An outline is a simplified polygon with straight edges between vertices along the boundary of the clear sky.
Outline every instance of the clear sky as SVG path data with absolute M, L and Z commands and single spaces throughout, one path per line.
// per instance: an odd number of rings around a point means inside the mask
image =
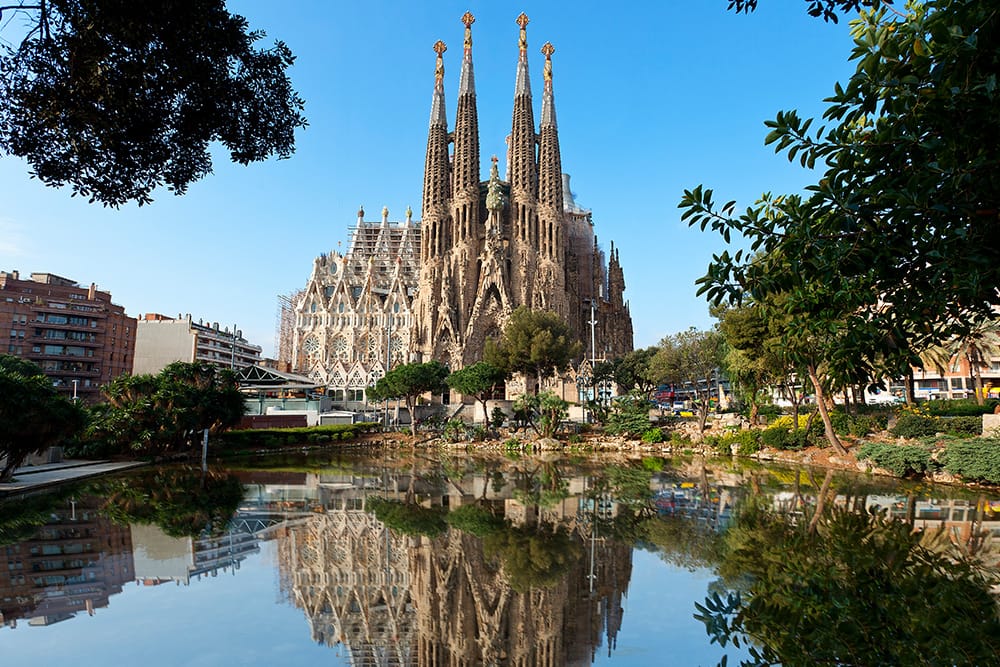
M 712 325 L 705 300 L 696 297 L 694 283 L 723 244 L 717 236 L 685 227 L 676 206 L 684 190 L 701 183 L 716 190 L 718 200 L 750 205 L 762 192 L 796 192 L 816 178 L 763 145 L 765 120 L 786 108 L 818 116 L 836 81 L 846 81 L 852 69 L 847 59 L 852 45 L 845 20 L 835 26 L 807 16 L 802 0 L 764 0 L 756 15 L 746 16 L 726 12 L 727 0 L 693 0 L 620 4 L 581 0 L 574 2 L 412 2 L 373 0 L 358 2 L 230 0 L 228 7 L 268 34 L 263 43 L 283 39 L 298 57 L 290 75 L 305 104 L 310 126 L 298 135 L 295 156 L 242 168 L 219 151 L 212 175 L 192 185 L 182 198 L 160 190 L 151 206 L 108 209 L 30 179 L 26 163 L 10 157 L 0 159 L 0 270 L 55 273 L 107 291 L 134 316 L 154 311 L 236 326 L 269 357 L 274 351 L 277 296 L 305 286 L 315 255 L 345 247 L 360 204 L 373 221 L 387 205 L 391 220 L 401 220 L 408 205 L 418 217 L 434 71 L 433 42 L 445 41 L 445 88 L 450 128 L 454 122 L 463 37 L 462 14 L 469 9 L 476 17 L 473 33 L 483 179 L 488 177 L 489 155 L 497 154 L 504 169 L 504 138 L 510 132 L 518 36 L 515 18 L 523 10 L 528 16 L 529 61 L 537 125 L 540 108 L 544 41 L 554 44 L 553 79 L 563 165 L 580 206 L 591 209 L 600 246 L 620 250 L 638 348 L 692 326 L 703 329 Z

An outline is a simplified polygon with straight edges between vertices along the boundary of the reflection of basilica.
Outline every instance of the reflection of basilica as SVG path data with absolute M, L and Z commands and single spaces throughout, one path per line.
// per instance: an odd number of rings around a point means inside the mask
M 502 559 L 487 557 L 482 539 L 453 528 L 437 537 L 408 537 L 388 528 L 364 510 L 366 490 L 340 483 L 329 483 L 320 495 L 326 512 L 278 531 L 280 576 L 286 596 L 306 613 L 314 641 L 346 649 L 354 665 L 415 665 L 430 667 L 478 665 L 544 666 L 592 664 L 595 651 L 604 644 L 612 649 L 622 620 L 622 602 L 631 574 L 631 545 L 622 545 L 592 534 L 586 498 L 571 496 L 541 512 L 512 498 L 510 491 L 492 494 L 485 502 L 499 511 L 514 525 L 558 524 L 568 530 L 580 553 L 560 580 L 552 587 L 533 587 L 521 592 L 512 587 Z M 454 507 L 470 503 L 488 481 L 476 475 L 453 484 L 464 491 L 421 496 L 424 505 Z M 583 489 L 583 477 L 570 481 L 570 488 Z

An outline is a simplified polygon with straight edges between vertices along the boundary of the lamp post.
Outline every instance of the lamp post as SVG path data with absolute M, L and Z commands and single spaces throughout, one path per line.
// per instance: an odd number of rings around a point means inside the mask
M 78 393 L 77 393 L 79 381 L 77 378 L 72 380 L 73 391 L 72 398 L 74 402 L 78 402 Z

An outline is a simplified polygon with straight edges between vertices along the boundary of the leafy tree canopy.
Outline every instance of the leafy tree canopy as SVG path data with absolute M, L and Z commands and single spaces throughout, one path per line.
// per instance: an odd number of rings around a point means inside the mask
M 741 214 L 733 201 L 717 207 L 711 190 L 699 186 L 685 193 L 681 205 L 690 224 L 719 231 L 728 244 L 735 236 L 750 247 L 716 255 L 698 291 L 716 302 L 779 304 L 791 319 L 784 329 L 786 338 L 824 337 L 823 350 L 837 375 L 851 371 L 860 376 L 899 376 L 917 360 L 917 352 L 989 316 L 992 307 L 1000 304 L 1000 244 L 996 243 L 1000 186 L 1000 120 L 995 72 L 1000 71 L 1000 16 L 994 3 L 982 0 L 927 0 L 909 3 L 904 12 L 882 8 L 863 12 L 852 24 L 856 72 L 845 85 L 836 84 L 823 119 L 830 124 L 815 130 L 794 111 L 779 112 L 765 141 L 809 169 L 819 167 L 825 171 L 806 194 L 766 195 Z
M 487 362 L 479 362 L 450 374 L 445 380 L 447 385 L 464 395 L 473 397 L 482 403 L 484 417 L 488 419 L 487 410 L 487 402 L 503 384 L 506 378 L 506 373 L 501 369 Z
M 533 311 L 522 305 L 512 313 L 499 342 L 488 340 L 485 351 L 485 360 L 509 373 L 522 373 L 535 377 L 539 382 L 567 368 L 572 360 L 581 356 L 582 344 L 574 339 L 568 325 L 558 314 L 548 311 Z
M 286 72 L 295 58 L 282 41 L 265 50 L 254 47 L 265 33 L 249 30 L 245 18 L 227 12 L 224 0 L 137 2 L 130 0 L 44 0 L 40 2 L 23 2 L 2 8 L 7 32 L 26 24 L 21 42 L 0 52 L 0 153 L 26 158 L 33 175 L 49 186 L 70 186 L 73 193 L 114 208 L 132 200 L 141 205 L 151 202 L 150 192 L 163 184 L 178 195 L 213 170 L 208 144 L 222 142 L 233 161 L 244 165 L 276 155 L 287 159 L 294 150 L 294 132 L 307 123 L 301 113 L 305 104 L 293 89 Z M 9 27 L 15 17 L 24 21 Z
M 856 12 L 864 8 L 876 8 L 883 5 L 891 5 L 893 0 L 804 0 L 808 6 L 807 10 L 809 15 L 816 17 L 822 17 L 824 21 L 838 23 L 838 13 Z M 756 10 L 758 5 L 758 0 L 729 0 L 728 9 L 734 10 L 738 13 L 750 13 Z
M 365 391 L 369 401 L 403 399 L 411 417 L 411 433 L 416 434 L 416 422 L 412 419 L 417 398 L 424 393 L 440 394 L 448 388 L 445 381 L 449 374 L 448 368 L 439 361 L 429 361 L 431 362 L 404 364 L 394 368 Z
M 154 457 L 172 451 L 185 450 L 196 442 L 205 428 L 217 433 L 238 423 L 244 412 L 244 399 L 236 386 L 233 372 L 206 364 L 175 362 L 156 375 L 120 376 L 102 390 L 108 402 L 94 410 L 88 436 L 90 453 L 112 453 L 131 450 Z
M 85 424 L 85 414 L 82 408 L 56 391 L 51 381 L 38 366 L 29 361 L 9 355 L 0 355 L 0 444 L 0 459 L 7 458 L 0 470 L 0 481 L 10 481 L 14 471 L 30 454 L 41 452 L 49 447 L 59 445 L 81 432 Z

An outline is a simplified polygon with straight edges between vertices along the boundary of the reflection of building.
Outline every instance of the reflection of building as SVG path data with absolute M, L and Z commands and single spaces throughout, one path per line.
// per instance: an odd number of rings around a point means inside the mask
M 622 622 L 622 600 L 631 575 L 631 545 L 623 545 L 593 532 L 595 514 L 579 494 L 585 487 L 584 476 L 568 481 L 569 497 L 544 509 L 514 499 L 514 482 L 494 490 L 495 477 L 480 474 L 456 480 L 446 487 L 422 484 L 406 477 L 303 475 L 301 490 L 273 487 L 246 511 L 255 515 L 265 508 L 282 509 L 301 519 L 303 509 L 311 509 L 313 516 L 278 532 L 281 579 L 285 594 L 306 613 L 315 641 L 346 648 L 354 664 L 419 665 L 589 665 L 597 648 L 606 643 L 610 651 Z M 482 498 L 520 529 L 550 530 L 557 524 L 567 530 L 580 555 L 557 584 L 519 592 L 511 587 L 503 560 L 485 553 L 483 539 L 454 529 L 437 538 L 408 537 L 389 530 L 364 509 L 371 490 L 400 499 L 408 485 L 429 505 L 453 508 Z M 616 512 L 611 503 L 599 506 L 596 516 L 607 521 Z
M 135 579 L 146 585 L 156 585 L 171 581 L 181 584 L 189 584 L 192 578 L 198 579 L 203 575 L 217 576 L 219 572 L 231 571 L 235 573 L 248 555 L 259 552 L 258 539 L 254 534 L 230 529 L 221 535 L 197 538 L 185 537 L 177 538 L 166 535 L 159 527 L 152 525 L 132 524 L 130 528 L 134 550 Z
M 88 402 L 97 400 L 99 387 L 120 375 L 131 371 L 135 344 L 136 320 L 126 315 L 123 307 L 112 303 L 110 292 L 98 291 L 93 283 L 88 289 L 71 280 L 47 273 L 32 273 L 30 280 L 22 280 L 16 270 L 9 273 L 0 271 L 0 331 L 7 342 L 1 352 L 27 359 L 39 365 L 60 392 Z
M 341 644 L 349 651 L 353 664 L 412 665 L 414 618 L 409 569 L 410 538 L 395 535 L 362 508 L 341 507 L 326 514 L 316 516 L 306 524 L 287 528 L 279 534 L 279 565 L 284 592 L 294 604 L 305 612 L 314 641 L 330 646 Z
M 132 580 L 133 570 L 129 530 L 97 515 L 93 508 L 97 504 L 77 499 L 51 512 L 52 519 L 38 530 L 32 539 L 0 548 L 0 623 L 14 626 L 19 618 L 29 618 L 32 625 L 47 624 L 71 618 L 79 612 L 94 613 L 95 609 L 106 607 L 111 596 L 121 592 L 124 584 Z
M 164 315 L 148 313 L 138 322 L 135 344 L 135 359 L 132 371 L 136 374 L 155 374 L 173 362 L 203 362 L 217 367 L 239 369 L 255 365 L 260 362 L 261 347 L 248 342 L 239 330 L 230 330 L 227 326 L 221 330 L 218 323 L 207 324 L 193 322 L 190 315 L 174 319 Z

